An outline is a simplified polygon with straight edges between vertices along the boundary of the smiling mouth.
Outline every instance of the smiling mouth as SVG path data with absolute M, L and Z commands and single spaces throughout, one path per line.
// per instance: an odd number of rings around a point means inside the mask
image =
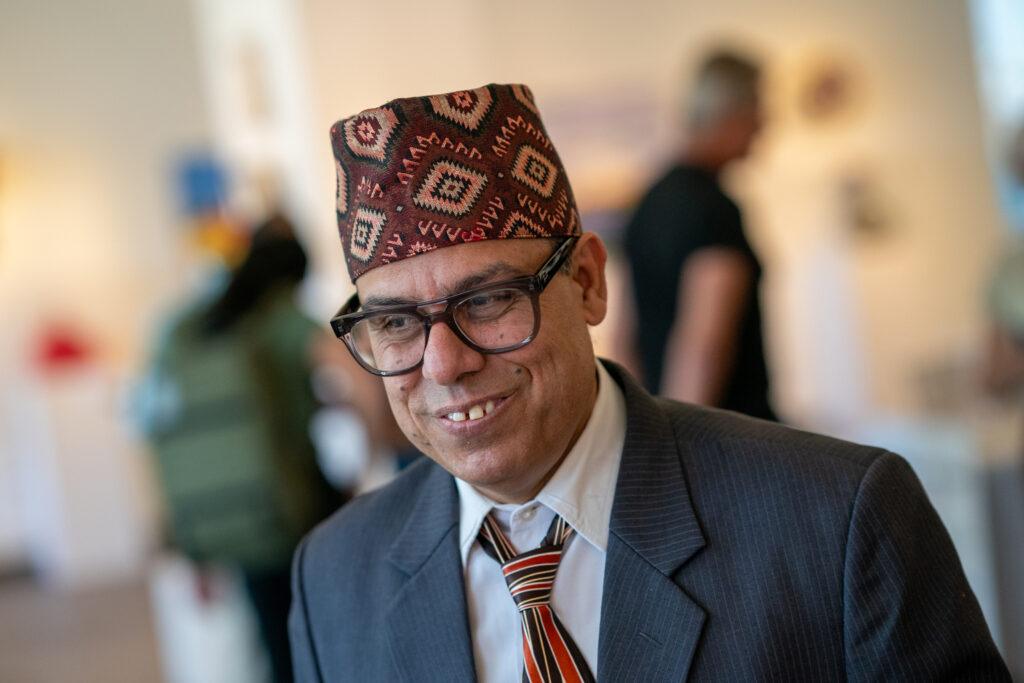
M 480 419 L 493 412 L 497 403 L 493 400 L 488 400 L 485 402 L 471 406 L 467 411 L 457 411 L 446 414 L 444 417 L 452 422 L 473 421 Z

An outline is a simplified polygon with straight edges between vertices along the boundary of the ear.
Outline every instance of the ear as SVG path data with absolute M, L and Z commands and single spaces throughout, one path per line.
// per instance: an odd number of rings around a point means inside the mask
M 587 323 L 592 326 L 599 324 L 605 317 L 607 311 L 608 293 L 605 272 L 607 257 L 607 251 L 602 241 L 596 234 L 587 232 L 580 236 L 572 257 L 572 278 L 581 289 L 583 313 Z

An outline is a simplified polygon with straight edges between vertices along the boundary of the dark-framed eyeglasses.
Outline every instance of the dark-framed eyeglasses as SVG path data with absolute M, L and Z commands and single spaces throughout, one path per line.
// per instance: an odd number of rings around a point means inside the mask
M 563 240 L 535 274 L 486 285 L 445 297 L 419 303 L 392 305 L 361 311 L 358 294 L 354 294 L 330 321 L 333 331 L 346 345 L 358 363 L 370 373 L 384 377 L 399 375 L 413 371 L 422 364 L 431 326 L 445 323 L 464 344 L 481 353 L 491 354 L 505 353 L 528 345 L 536 336 L 540 327 L 540 296 L 571 253 L 578 235 Z

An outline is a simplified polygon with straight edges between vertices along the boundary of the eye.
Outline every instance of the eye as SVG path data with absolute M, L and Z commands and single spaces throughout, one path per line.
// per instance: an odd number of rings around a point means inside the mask
M 492 292 L 477 295 L 467 301 L 468 305 L 472 307 L 483 308 L 489 306 L 498 305 L 511 299 L 513 293 L 509 290 L 502 290 L 504 291 Z
M 414 332 L 418 329 L 417 321 L 412 316 L 404 314 L 396 314 L 394 315 L 386 315 L 374 316 L 367 321 L 373 333 L 380 336 L 400 338 L 408 335 Z
M 460 312 L 472 320 L 486 320 L 501 316 L 518 303 L 523 296 L 518 289 L 502 289 L 483 292 L 463 301 L 459 306 Z

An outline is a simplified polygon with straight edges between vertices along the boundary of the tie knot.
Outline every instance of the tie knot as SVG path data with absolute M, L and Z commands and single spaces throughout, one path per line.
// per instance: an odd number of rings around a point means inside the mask
M 515 557 L 502 565 L 502 570 L 511 595 L 520 611 L 550 603 L 552 589 L 563 551 L 559 545 L 539 548 Z
M 559 515 L 555 517 L 545 537 L 537 549 L 518 555 L 492 516 L 488 514 L 482 524 L 478 539 L 485 552 L 501 564 L 502 571 L 511 594 L 520 612 L 541 605 L 549 604 L 552 590 L 565 543 L 574 531 Z

